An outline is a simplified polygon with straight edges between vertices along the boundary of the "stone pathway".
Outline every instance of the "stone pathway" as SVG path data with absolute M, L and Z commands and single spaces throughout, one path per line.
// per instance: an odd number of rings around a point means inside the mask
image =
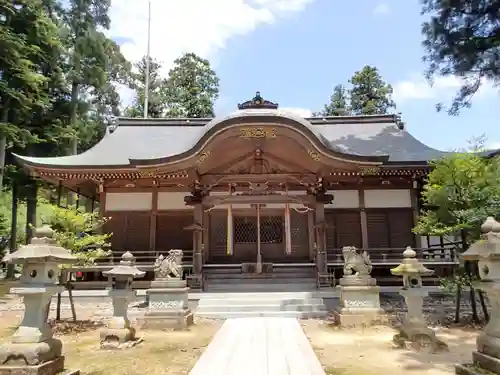
M 227 319 L 190 373 L 192 375 L 326 375 L 301 327 L 298 320 L 291 318 L 236 318 L 238 319 Z

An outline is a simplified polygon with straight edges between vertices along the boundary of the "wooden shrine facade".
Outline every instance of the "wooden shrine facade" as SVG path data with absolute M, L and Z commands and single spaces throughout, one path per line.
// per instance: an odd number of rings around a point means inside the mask
M 326 274 L 329 264 L 341 263 L 341 247 L 348 246 L 369 249 L 375 262 L 400 258 L 405 246 L 421 248 L 424 243 L 411 232 L 419 211 L 418 198 L 423 179 L 428 172 L 427 162 L 392 162 L 389 155 L 377 152 L 374 156 L 345 151 L 345 141 L 340 138 L 344 147 L 333 147 L 327 136 L 343 126 L 361 129 L 380 124 L 394 132 L 403 131 L 396 116 L 343 117 L 307 120 L 281 112 L 265 101 L 258 103 L 257 96 L 237 113 L 221 119 L 120 119 L 118 125 L 113 125 L 99 144 L 79 155 L 57 158 L 18 158 L 34 175 L 99 199 L 102 215 L 110 218 L 104 230 L 112 233 L 112 247 L 116 256 L 127 250 L 133 252 L 141 260 L 151 265 L 157 256 L 173 248 L 186 251 L 186 261 L 193 266 L 193 278 L 201 280 L 204 264 L 314 263 L 319 276 Z

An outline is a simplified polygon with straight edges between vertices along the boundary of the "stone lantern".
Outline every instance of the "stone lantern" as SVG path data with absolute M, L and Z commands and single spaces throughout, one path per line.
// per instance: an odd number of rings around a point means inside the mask
M 103 272 L 103 275 L 110 277 L 113 281 L 113 287 L 108 293 L 112 300 L 113 310 L 113 315 L 104 329 L 100 331 L 101 344 L 101 348 L 121 348 L 124 343 L 135 342 L 135 328 L 131 327 L 127 312 L 128 306 L 131 300 L 136 297 L 136 292 L 132 288 L 132 283 L 134 278 L 144 276 L 145 272 L 138 269 L 135 265 L 135 257 L 129 252 L 125 252 L 122 256 L 120 264 L 108 271 Z
M 48 323 L 51 297 L 56 293 L 62 291 L 63 287 L 58 285 L 59 266 L 63 264 L 70 264 L 75 263 L 77 259 L 67 250 L 57 245 L 53 237 L 54 233 L 50 227 L 46 226 L 35 230 L 34 236 L 29 245 L 20 247 L 17 251 L 5 256 L 3 262 L 22 265 L 22 274 L 20 280 L 20 287 L 10 289 L 12 293 L 22 296 L 25 307 L 24 316 L 20 325 L 11 338 L 10 342 L 0 347 L 0 374 L 41 374 L 52 375 L 58 373 L 64 369 L 64 356 L 62 356 L 62 342 L 54 338 L 51 326 Z
M 423 306 L 423 298 L 428 296 L 428 291 L 423 288 L 422 281 L 422 277 L 431 275 L 435 272 L 427 268 L 416 258 L 416 253 L 411 247 L 407 247 L 403 253 L 404 261 L 390 272 L 394 275 L 403 277 L 403 287 L 399 293 L 404 297 L 408 311 L 399 329 L 399 333 L 394 336 L 393 340 L 396 345 L 400 347 L 405 347 L 407 343 L 418 349 L 422 346 L 430 346 L 432 351 L 436 351 L 446 349 L 447 345 L 443 342 L 437 339 L 434 331 L 427 326 L 422 310 Z
M 500 374 L 500 312 L 498 307 L 500 304 L 500 224 L 492 217 L 488 217 L 481 227 L 483 233 L 480 240 L 471 245 L 467 251 L 463 253 L 463 259 L 469 261 L 478 261 L 479 275 L 481 280 L 473 284 L 478 288 L 485 291 L 488 297 L 491 307 L 490 319 L 478 337 L 476 343 L 477 347 L 477 351 L 473 352 L 473 365 L 456 365 L 456 374 L 481 374 L 485 373 Z

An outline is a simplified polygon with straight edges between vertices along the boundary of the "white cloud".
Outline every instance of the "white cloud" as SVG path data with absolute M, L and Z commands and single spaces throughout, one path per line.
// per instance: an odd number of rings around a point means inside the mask
M 279 110 L 284 112 L 288 112 L 295 115 L 305 118 L 312 117 L 312 112 L 311 110 L 306 108 L 292 107 L 279 107 Z
M 183 53 L 188 52 L 193 52 L 205 58 L 209 58 L 220 49 L 224 48 L 228 40 L 234 36 L 248 34 L 263 24 L 271 24 L 290 13 L 302 11 L 306 6 L 314 0 L 211 0 L 151 0 L 152 15 L 151 20 L 151 56 L 161 61 L 164 65 L 164 75 L 168 72 L 173 60 Z M 136 61 L 146 54 L 147 48 L 147 42 L 148 0 L 113 0 L 110 13 L 111 21 L 110 36 L 124 41 L 121 47 L 123 53 L 129 60 Z
M 423 76 L 414 73 L 409 79 L 400 81 L 393 85 L 394 92 L 393 95 L 394 100 L 399 103 L 411 100 L 421 100 L 436 99 L 440 100 L 452 98 L 458 91 L 462 84 L 461 79 L 455 76 L 436 77 L 432 86 Z M 490 83 L 485 81 L 476 95 L 480 95 L 491 94 L 495 89 Z
M 160 61 L 163 66 L 162 74 L 166 76 L 174 59 L 186 52 L 193 52 L 204 58 L 209 58 L 213 61 L 217 52 L 225 46 L 228 40 L 236 36 L 250 33 L 261 25 L 271 24 L 292 13 L 299 12 L 315 0 L 160 0 L 151 0 L 151 29 L 150 50 L 151 56 Z M 111 21 L 111 29 L 108 35 L 121 42 L 121 50 L 125 57 L 131 61 L 137 61 L 147 53 L 148 26 L 148 0 L 113 0 L 110 13 Z M 134 98 L 131 90 L 125 87 L 120 87 L 119 91 L 124 105 L 130 105 Z
M 390 13 L 392 11 L 387 3 L 380 3 L 374 8 L 373 13 L 374 15 L 379 16 L 386 15 Z

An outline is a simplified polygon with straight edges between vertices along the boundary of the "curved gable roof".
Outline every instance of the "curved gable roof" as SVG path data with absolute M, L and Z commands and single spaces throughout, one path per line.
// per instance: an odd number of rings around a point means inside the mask
M 305 119 L 285 111 L 268 109 L 239 110 L 227 116 L 213 119 L 158 119 L 120 118 L 115 130 L 107 132 L 103 139 L 90 149 L 78 155 L 43 158 L 16 156 L 21 162 L 34 166 L 60 168 L 85 167 L 89 168 L 128 167 L 131 161 L 140 163 L 150 160 L 181 157 L 205 140 L 211 134 L 227 124 L 247 123 L 264 119 L 278 124 L 283 121 L 297 124 L 302 130 L 314 136 L 318 145 L 335 154 L 342 154 L 346 157 L 384 161 L 391 163 L 422 163 L 443 156 L 448 153 L 428 147 L 419 141 L 404 129 L 400 129 L 396 115 L 356 116 L 318 118 Z

